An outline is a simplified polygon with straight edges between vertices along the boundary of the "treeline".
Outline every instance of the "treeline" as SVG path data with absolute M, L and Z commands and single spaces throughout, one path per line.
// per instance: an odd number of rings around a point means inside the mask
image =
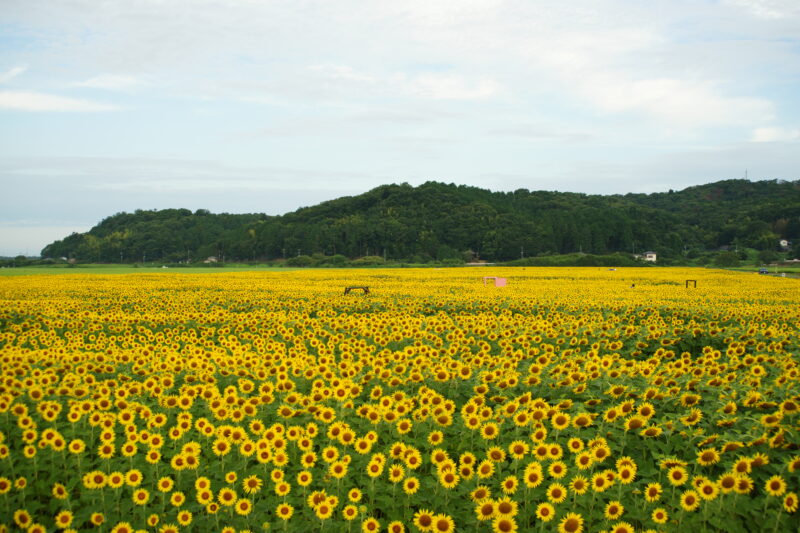
M 340 261 L 344 258 L 375 257 L 419 263 L 435 260 L 477 260 L 500 261 L 577 253 L 598 255 L 658 252 L 659 262 L 697 257 L 711 250 L 748 248 L 768 252 L 776 250 L 780 239 L 800 239 L 800 182 L 728 180 L 666 193 L 614 195 L 609 196 L 525 190 L 494 192 L 474 187 L 430 182 L 416 187 L 406 184 L 382 186 L 357 196 L 340 198 L 279 216 L 260 214 L 213 214 L 206 210 L 174 209 L 120 213 L 107 218 L 86 233 L 70 235 L 43 248 L 41 257 L 66 258 L 89 262 L 198 262 L 214 256 L 218 261 L 269 261 L 316 256 L 318 262 Z

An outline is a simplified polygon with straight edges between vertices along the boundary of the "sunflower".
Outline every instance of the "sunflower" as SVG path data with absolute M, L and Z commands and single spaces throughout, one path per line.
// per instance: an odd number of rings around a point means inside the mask
M 581 533 L 583 529 L 584 518 L 579 514 L 571 512 L 564 516 L 559 524 L 558 529 L 559 533 Z
M 571 419 L 568 413 L 554 413 L 551 419 L 551 424 L 554 429 L 558 430 L 562 430 L 569 426 Z
M 742 457 L 735 462 L 733 467 L 733 471 L 738 474 L 749 474 L 752 470 L 751 459 L 744 457 Z
M 280 503 L 275 509 L 275 513 L 281 520 L 285 521 L 290 519 L 294 513 L 294 507 L 293 507 L 287 503 Z
M 236 503 L 234 508 L 236 513 L 242 516 L 247 516 L 251 512 L 253 508 L 253 504 L 250 500 L 245 498 L 240 498 Z
M 603 472 L 598 472 L 593 475 L 591 479 L 591 487 L 594 492 L 603 492 L 609 488 L 613 483 L 609 482 L 606 476 Z
M 650 425 L 640 430 L 639 434 L 644 437 L 651 438 L 659 437 L 663 433 L 663 429 L 657 425 Z
M 73 454 L 79 454 L 83 453 L 86 447 L 85 442 L 80 439 L 75 439 L 69 442 L 68 448 L 69 452 Z
M 480 431 L 481 437 L 485 440 L 492 440 L 496 438 L 499 434 L 499 427 L 495 422 L 489 422 L 481 426 Z
M 518 503 L 514 500 L 509 497 L 504 497 L 494 503 L 495 510 L 497 516 L 511 517 L 516 516 L 518 512 Z
M 496 446 L 492 446 L 487 451 L 487 459 L 488 459 L 495 463 L 500 463 L 504 461 L 506 457 L 506 452 L 501 448 Z
M 783 507 L 786 512 L 790 513 L 794 513 L 798 508 L 798 498 L 797 494 L 793 492 L 789 492 L 784 496 L 783 501 Z
M 535 512 L 537 517 L 543 522 L 548 522 L 552 520 L 555 516 L 555 510 L 552 504 L 545 502 L 538 504 Z
M 324 501 L 317 506 L 315 510 L 316 516 L 321 520 L 325 520 L 331 517 L 335 508 L 326 501 Z
M 402 522 L 398 521 L 392 521 L 387 527 L 387 533 L 405 533 L 405 527 Z
M 651 518 L 654 522 L 658 524 L 662 524 L 666 523 L 669 517 L 667 511 L 663 508 L 656 508 L 651 514 Z
M 157 490 L 163 493 L 171 491 L 174 486 L 174 482 L 172 478 L 167 476 L 165 476 L 160 478 L 157 482 Z
M 476 472 L 479 478 L 484 479 L 491 477 L 494 473 L 495 469 L 494 464 L 491 460 L 486 459 L 479 464 L 476 470 Z
M 83 475 L 82 480 L 84 487 L 91 489 L 101 489 L 106 485 L 108 480 L 106 474 L 100 471 L 92 471 Z
M 553 483 L 548 487 L 546 495 L 548 500 L 552 503 L 557 504 L 561 503 L 567 498 L 568 492 L 566 488 L 563 484 L 557 483 Z
M 736 486 L 734 490 L 737 494 L 749 494 L 754 488 L 754 484 L 753 480 L 749 476 L 743 475 L 739 475 L 737 478 Z
M 347 504 L 342 510 L 342 515 L 348 522 L 353 520 L 357 517 L 359 512 L 356 506 L 351 504 Z
M 412 477 L 407 477 L 403 482 L 403 491 L 409 496 L 416 493 L 419 489 L 419 479 Z
M 475 512 L 476 516 L 479 521 L 484 521 L 493 519 L 496 515 L 496 507 L 494 501 L 488 498 L 478 502 L 475 507 Z
M 737 480 L 736 474 L 731 473 L 725 473 L 720 475 L 717 481 L 717 485 L 721 491 L 725 494 L 732 492 L 735 488 Z
M 771 496 L 775 496 L 775 497 L 783 495 L 785 493 L 787 486 L 786 482 L 781 475 L 774 475 L 766 481 L 765 486 L 765 491 Z
M 432 523 L 430 531 L 434 533 L 453 533 L 455 530 L 455 524 L 453 520 L 449 515 L 443 514 L 438 514 L 432 517 Z
M 579 469 L 583 470 L 587 469 L 591 467 L 593 462 L 593 458 L 591 453 L 587 451 L 583 451 L 578 453 L 575 457 L 574 461 L 576 465 Z
M 259 477 L 255 475 L 251 475 L 244 479 L 242 484 L 243 486 L 243 490 L 248 494 L 253 494 L 257 493 L 261 490 L 263 483 Z
M 536 488 L 543 482 L 544 478 L 542 471 L 541 463 L 534 461 L 527 466 L 523 475 L 523 480 L 527 488 Z
M 634 533 L 635 531 L 632 525 L 626 522 L 619 522 L 615 524 L 609 529 L 610 533 Z
M 419 509 L 414 515 L 413 520 L 413 524 L 423 532 L 431 531 L 432 529 L 434 516 L 432 512 L 426 509 Z
M 529 445 L 523 441 L 517 440 L 508 445 L 509 454 L 516 460 L 520 460 L 523 459 L 530 449 Z
M 399 465 L 392 465 L 389 470 L 389 478 L 390 482 L 394 483 L 398 483 L 404 479 L 405 471 L 403 467 Z
M 624 512 L 624 506 L 618 501 L 611 501 L 605 506 L 604 515 L 608 520 L 615 520 L 622 516 Z
M 330 464 L 328 472 L 329 475 L 336 479 L 341 479 L 347 475 L 348 469 L 347 464 L 342 461 L 337 460 Z
M 567 448 L 572 454 L 581 452 L 584 448 L 584 444 L 581 438 L 573 437 L 568 440 L 567 444 Z
M 556 479 L 560 479 L 564 477 L 567 473 L 567 466 L 564 462 L 560 461 L 553 461 L 548 468 L 548 473 L 552 478 Z
M 680 504 L 682 508 L 686 511 L 693 511 L 697 509 L 700 504 L 700 499 L 696 491 L 692 490 L 687 490 L 681 494 L 680 499 Z
M 513 518 L 509 517 L 502 516 L 498 516 L 493 520 L 492 525 L 492 529 L 493 533 L 515 533 L 519 530 L 516 522 Z
M 714 448 L 710 448 L 698 452 L 696 462 L 702 466 L 707 466 L 712 465 L 718 463 L 720 459 L 720 455 L 718 451 Z
M 718 495 L 720 491 L 718 484 L 709 480 L 703 480 L 696 489 L 701 498 L 708 501 L 715 499 Z
M 681 466 L 674 466 L 669 469 L 667 476 L 670 483 L 674 486 L 680 486 L 684 484 L 688 481 L 688 475 L 686 469 Z
M 233 506 L 238 498 L 236 492 L 232 489 L 225 487 L 220 489 L 217 495 L 217 501 L 222 505 L 228 507 Z
M 126 484 L 130 487 L 138 487 L 141 483 L 143 479 L 142 473 L 137 469 L 133 469 L 128 471 L 125 475 L 125 480 Z
M 68 510 L 61 510 L 55 517 L 55 524 L 57 528 L 65 529 L 70 527 L 72 523 L 74 516 L 72 512 Z M 17 519 L 16 512 L 14 516 L 15 522 Z
M 141 488 L 134 491 L 132 496 L 132 500 L 134 504 L 142 506 L 147 504 L 150 498 L 149 492 L 145 489 Z
M 362 495 L 363 495 L 360 489 L 356 488 L 351 488 L 348 492 L 347 496 L 349 500 L 350 501 L 354 503 L 361 501 Z
M 13 519 L 16 524 L 19 528 L 25 529 L 32 523 L 32 518 L 30 514 L 25 510 L 18 510 L 13 513 Z M 72 518 L 72 514 L 70 512 L 70 522 Z
M 458 475 L 450 471 L 442 472 L 439 477 L 439 481 L 442 486 L 447 489 L 451 489 L 455 487 L 459 483 L 460 479 Z
M 180 491 L 175 491 L 170 497 L 170 501 L 171 505 L 175 507 L 179 507 L 183 505 L 186 501 L 186 497 L 184 493 Z
M 213 453 L 217 456 L 225 456 L 230 452 L 232 448 L 231 443 L 224 439 L 219 438 L 214 441 L 212 445 L 212 449 Z
M 119 522 L 111 529 L 111 533 L 133 533 L 133 529 L 129 522 Z
M 477 503 L 491 497 L 491 491 L 489 487 L 485 485 L 478 485 L 470 494 L 470 498 L 473 502 Z
M 60 483 L 55 483 L 53 487 L 51 492 L 54 498 L 61 500 L 66 499 L 69 495 L 68 491 L 64 485 Z M 120 476 L 123 481 L 125 479 Z M 118 486 L 122 486 L 121 482 Z
M 663 489 L 660 483 L 655 482 L 653 483 L 649 483 L 645 488 L 644 494 L 646 501 L 651 503 L 656 501 L 660 499 Z
M 510 495 L 515 493 L 519 484 L 519 481 L 516 476 L 510 475 L 503 480 L 501 484 L 501 488 L 504 493 Z

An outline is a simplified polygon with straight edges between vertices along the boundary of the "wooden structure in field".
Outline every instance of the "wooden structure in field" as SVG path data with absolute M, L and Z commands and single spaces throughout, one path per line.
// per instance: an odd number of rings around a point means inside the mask
M 348 286 L 350 287 L 346 287 L 344 291 L 344 295 L 348 295 L 351 291 L 356 290 L 362 290 L 364 294 L 369 294 L 370 290 L 368 286 Z

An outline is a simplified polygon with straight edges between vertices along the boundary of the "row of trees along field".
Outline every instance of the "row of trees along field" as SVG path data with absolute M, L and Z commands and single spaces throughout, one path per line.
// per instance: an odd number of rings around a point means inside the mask
M 340 198 L 278 216 L 259 214 L 213 214 L 206 210 L 172 209 L 119 213 L 105 219 L 85 234 L 74 233 L 43 248 L 42 257 L 65 257 L 87 262 L 198 261 L 213 256 L 226 261 L 270 260 L 316 254 L 349 257 L 376 256 L 416 262 L 474 257 L 491 261 L 506 261 L 523 257 L 581 252 L 593 254 L 657 252 L 662 259 L 686 257 L 723 247 L 774 250 L 780 239 L 800 239 L 800 182 L 727 180 L 677 191 L 649 194 L 603 195 L 538 191 L 493 192 L 475 187 L 429 182 L 416 187 L 406 184 L 384 185 L 357 196 Z

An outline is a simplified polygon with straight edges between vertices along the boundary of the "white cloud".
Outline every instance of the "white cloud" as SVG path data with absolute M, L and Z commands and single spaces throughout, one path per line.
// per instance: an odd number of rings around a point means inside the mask
M 800 0 L 745 0 L 636 2 L 616 0 L 586 2 L 499 0 L 379 2 L 304 0 L 289 2 L 218 0 L 125 1 L 49 0 L 45 10 L 35 1 L 5 0 L 2 15 L 20 32 L 22 46 L 5 51 L 3 69 L 29 63 L 25 89 L 46 95 L 77 81 L 64 95 L 90 99 L 96 107 L 94 89 L 131 89 L 136 82 L 157 80 L 126 123 L 82 130 L 59 143 L 63 124 L 22 123 L 29 135 L 14 136 L 0 147 L 0 154 L 28 153 L 203 158 L 216 163 L 288 167 L 309 162 L 315 175 L 272 173 L 273 178 L 307 182 L 314 188 L 329 175 L 335 184 L 359 190 L 369 180 L 345 175 L 353 169 L 382 181 L 437 178 L 461 182 L 471 175 L 495 171 L 526 176 L 533 172 L 554 176 L 553 187 L 567 186 L 560 170 L 584 160 L 588 165 L 570 176 L 572 191 L 593 186 L 593 168 L 610 169 L 603 177 L 613 178 L 621 161 L 632 163 L 659 154 L 742 143 L 759 149 L 735 164 L 743 169 L 767 165 L 770 149 L 797 147 L 796 143 L 748 142 L 793 138 L 798 116 L 793 98 L 800 75 L 797 44 Z M 186 183 L 208 191 L 215 177 L 238 178 L 236 193 L 263 174 L 221 167 L 203 171 L 204 163 L 191 167 Z M 97 163 L 96 175 L 135 184 L 144 172 L 137 163 L 122 169 Z M 703 163 L 703 179 L 730 176 L 728 153 Z M 171 190 L 181 189 L 166 163 L 148 174 Z M 795 178 L 796 161 L 785 157 L 771 167 L 774 177 Z M 664 183 L 691 169 L 670 164 L 659 179 Z M 651 176 L 637 167 L 630 172 L 631 182 L 646 187 Z M 222 193 L 214 189 L 208 196 L 215 201 Z M 434 143 L 432 139 L 456 139 L 451 143 Z
M 800 128 L 759 127 L 753 130 L 751 140 L 754 142 L 791 142 L 800 140 Z
M 769 20 L 776 20 L 794 17 L 800 15 L 800 4 L 795 0 L 727 0 L 730 4 L 744 9 L 748 11 L 758 18 Z
M 489 98 L 495 95 L 500 87 L 496 81 L 486 78 L 469 81 L 459 75 L 443 74 L 423 74 L 412 78 L 405 83 L 406 90 L 411 94 L 419 97 L 440 100 L 477 100 Z M 403 81 L 403 77 L 399 76 L 398 80 Z
M 0 91 L 0 109 L 31 112 L 45 112 L 49 111 L 66 112 L 88 112 L 109 111 L 119 109 L 115 106 L 81 99 L 77 99 L 30 91 Z
M 12 68 L 8 71 L 4 73 L 0 74 L 0 83 L 5 83 L 26 71 L 28 67 L 21 66 L 17 66 Z
M 80 82 L 73 83 L 72 85 L 78 87 L 117 90 L 123 90 L 144 84 L 141 80 L 133 76 L 110 74 L 102 74 Z
M 347 65 L 329 65 L 313 65 L 309 67 L 309 70 L 320 73 L 332 79 L 339 79 L 351 82 L 370 83 L 375 83 L 377 80 L 373 77 L 362 73 Z
M 671 126 L 699 127 L 725 125 L 746 125 L 771 119 L 774 115 L 773 104 L 765 99 L 725 96 L 713 83 L 669 78 L 634 80 L 625 80 L 603 75 L 594 74 L 588 77 L 588 82 L 582 90 L 582 94 L 604 112 L 618 112 L 639 111 L 656 118 Z
M 374 97 L 398 96 L 437 100 L 476 100 L 490 98 L 498 92 L 500 85 L 495 80 L 484 77 L 473 79 L 469 79 L 462 75 L 450 73 L 431 73 L 411 74 L 403 72 L 396 72 L 389 74 L 371 74 L 359 71 L 348 65 L 332 65 L 312 65 L 308 70 L 324 79 L 323 87 L 328 93 L 337 92 L 342 95 L 351 96 L 357 90 L 361 95 L 370 94 Z

